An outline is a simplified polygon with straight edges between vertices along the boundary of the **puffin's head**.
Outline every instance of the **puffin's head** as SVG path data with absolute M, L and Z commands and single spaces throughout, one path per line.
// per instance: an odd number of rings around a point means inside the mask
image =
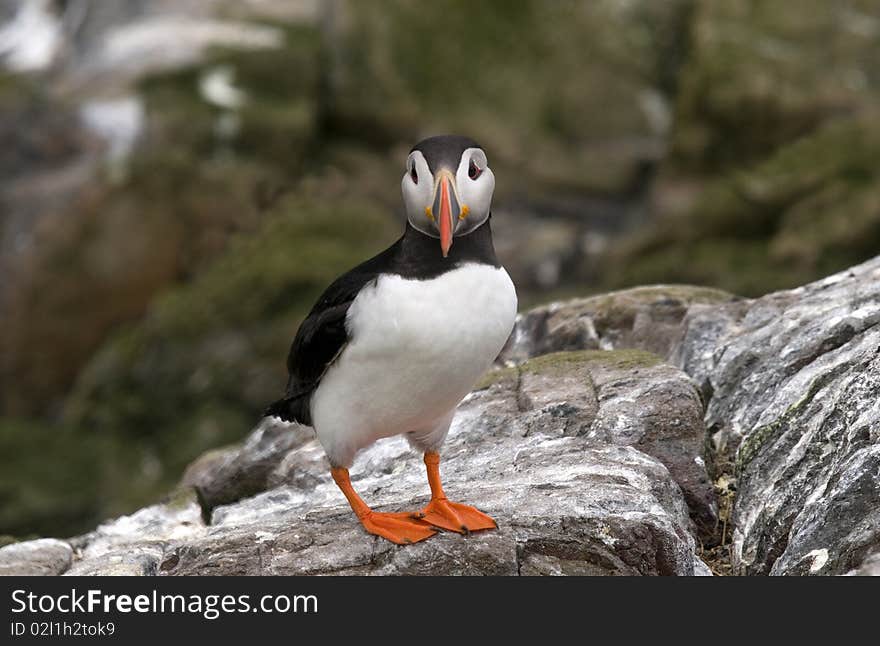
M 406 171 L 402 179 L 402 190 L 408 221 L 414 228 L 430 236 L 439 238 L 442 254 L 446 257 L 455 237 L 469 233 L 488 220 L 495 183 L 494 175 L 488 165 L 486 154 L 476 142 L 466 137 L 453 135 L 426 138 L 414 146 L 406 160 Z

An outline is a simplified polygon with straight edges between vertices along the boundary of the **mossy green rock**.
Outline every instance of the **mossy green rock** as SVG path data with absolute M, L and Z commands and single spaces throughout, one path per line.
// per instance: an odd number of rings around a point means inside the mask
M 592 365 L 598 365 L 617 370 L 629 370 L 641 367 L 650 367 L 661 363 L 663 359 L 652 353 L 635 349 L 626 349 L 611 351 L 596 350 L 559 352 L 541 356 L 528 360 L 520 366 L 520 371 L 539 374 L 559 374 L 569 371 L 573 365 L 581 365 L 588 369 Z
M 556 357 L 553 361 L 563 360 L 567 355 L 565 351 L 591 351 L 612 349 L 632 353 L 616 355 L 620 361 L 626 356 L 634 365 L 643 360 L 650 360 L 642 353 L 648 353 L 670 359 L 677 349 L 685 318 L 692 307 L 714 305 L 733 301 L 736 297 L 722 290 L 686 285 L 652 285 L 545 305 L 527 311 L 518 318 L 511 339 L 501 353 L 501 362 L 551 361 L 544 356 Z M 597 357 L 606 357 L 601 352 Z
M 661 358 L 652 353 L 635 349 L 610 351 L 598 350 L 564 351 L 537 356 L 518 365 L 491 370 L 484 375 L 473 390 L 484 390 L 496 384 L 509 384 L 512 379 L 515 383 L 526 373 L 538 375 L 555 376 L 566 375 L 590 369 L 591 365 L 618 370 L 625 370 L 652 367 L 662 362 Z

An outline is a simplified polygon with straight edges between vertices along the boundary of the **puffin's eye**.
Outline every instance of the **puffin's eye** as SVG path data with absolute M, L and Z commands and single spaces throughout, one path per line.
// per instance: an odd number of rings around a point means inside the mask
M 469 164 L 468 175 L 470 179 L 475 180 L 481 175 L 482 171 L 479 167 L 478 168 L 472 159 Z
M 410 173 L 411 178 L 414 184 L 418 184 L 418 175 L 415 164 L 413 163 Z

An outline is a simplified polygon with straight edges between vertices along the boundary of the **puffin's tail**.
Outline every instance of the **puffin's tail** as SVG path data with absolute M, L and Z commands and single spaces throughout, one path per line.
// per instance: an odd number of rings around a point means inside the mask
M 263 417 L 274 417 L 286 422 L 292 422 L 296 421 L 292 408 L 293 400 L 289 398 L 285 397 L 269 405 L 263 412 Z
M 311 425 L 311 413 L 309 404 L 310 392 L 303 395 L 293 396 L 289 395 L 273 403 L 264 410 L 263 417 L 274 417 L 288 423 L 297 423 L 309 426 Z

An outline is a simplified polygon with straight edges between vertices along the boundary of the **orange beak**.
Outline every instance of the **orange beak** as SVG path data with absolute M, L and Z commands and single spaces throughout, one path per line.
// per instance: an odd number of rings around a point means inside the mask
M 439 233 L 442 253 L 444 258 L 448 256 L 449 250 L 453 243 L 454 234 L 459 222 L 467 213 L 467 207 L 460 205 L 456 188 L 454 175 L 447 168 L 439 171 L 436 183 L 432 208 L 427 211 L 436 217 L 436 226 Z
M 451 206 L 449 180 L 444 176 L 440 178 L 439 193 L 440 191 L 439 218 L 439 227 L 441 250 L 444 258 L 447 257 L 450 248 L 452 244 L 453 232 L 453 225 L 454 225 Z

